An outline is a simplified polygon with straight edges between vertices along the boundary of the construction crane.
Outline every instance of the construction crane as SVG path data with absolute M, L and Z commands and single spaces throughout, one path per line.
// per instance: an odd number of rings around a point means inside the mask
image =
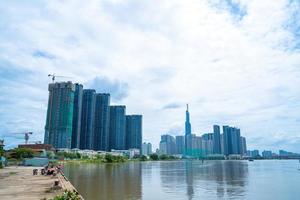
M 57 79 L 57 77 L 64 78 L 71 78 L 73 77 L 63 76 L 55 75 L 54 73 L 52 74 L 48 74 L 48 77 L 53 77 L 51 78 L 53 83 L 54 83 L 56 77 Z
M 30 135 L 34 133 L 32 132 L 22 132 L 18 133 L 12 133 L 15 134 L 24 134 L 25 144 L 28 144 L 29 136 Z

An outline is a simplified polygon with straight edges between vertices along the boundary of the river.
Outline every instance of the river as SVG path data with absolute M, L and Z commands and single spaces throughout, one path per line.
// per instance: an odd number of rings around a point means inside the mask
M 255 160 L 254 162 L 244 161 L 206 161 L 203 163 L 200 161 L 166 161 L 130 162 L 119 164 L 101 164 L 71 163 L 66 165 L 64 170 L 65 174 L 86 200 L 162 200 L 203 199 L 207 200 L 214 199 L 249 199 L 261 200 L 291 199 L 300 200 L 300 164 L 298 160 Z

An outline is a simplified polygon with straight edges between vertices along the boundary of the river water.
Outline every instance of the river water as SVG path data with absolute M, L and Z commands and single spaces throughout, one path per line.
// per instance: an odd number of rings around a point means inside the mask
M 137 199 L 150 200 L 162 200 L 203 199 L 207 200 L 214 199 L 228 199 L 275 200 L 279 199 L 300 200 L 300 164 L 298 160 L 255 160 L 254 162 L 244 161 L 206 161 L 203 163 L 200 161 L 165 161 L 131 162 L 120 164 L 67 164 L 64 170 L 65 174 L 86 200 L 133 200 Z

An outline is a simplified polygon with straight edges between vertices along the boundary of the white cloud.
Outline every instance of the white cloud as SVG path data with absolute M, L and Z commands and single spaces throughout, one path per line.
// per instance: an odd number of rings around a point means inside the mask
M 296 137 L 300 137 L 299 112 L 300 106 L 299 83 L 300 63 L 298 30 L 300 24 L 295 19 L 300 17 L 296 8 L 300 3 L 282 0 L 278 1 L 233 1 L 226 4 L 222 1 L 159 1 L 155 2 L 141 1 L 67 1 L 44 1 L 38 4 L 26 3 L 19 4 L 12 1 L 0 4 L 1 17 L 0 28 L 6 31 L 0 33 L 0 60 L 27 72 L 34 72 L 38 78 L 28 75 L 26 83 L 22 82 L 22 77 L 18 77 L 14 83 L 6 82 L 0 88 L 5 89 L 5 106 L 0 108 L 2 124 L 7 124 L 2 131 L 12 131 L 15 127 L 8 124 L 12 121 L 22 118 L 28 119 L 28 110 L 38 109 L 33 116 L 34 126 L 42 139 L 47 97 L 47 73 L 54 73 L 73 77 L 73 81 L 84 83 L 98 76 L 126 83 L 129 89 L 128 96 L 116 103 L 126 104 L 130 113 L 142 113 L 144 117 L 144 138 L 153 142 L 156 148 L 161 134 L 183 127 L 185 110 L 160 108 L 173 102 L 182 104 L 190 102 L 193 131 L 198 134 L 211 131 L 214 123 L 235 125 L 242 128 L 242 132 L 251 142 L 249 146 L 257 147 L 251 138 L 261 137 L 267 139 L 278 133 L 283 133 L 279 141 L 288 134 Z M 292 146 L 285 140 L 280 147 L 300 151 L 296 146 Z M 14 96 L 18 93 L 22 94 L 22 103 L 16 103 Z M 11 108 L 17 109 L 18 117 L 8 114 Z M 47 56 L 34 56 L 37 52 L 43 52 Z M 9 80 L 4 71 L 1 79 Z M 265 145 L 277 144 L 275 140 Z M 36 101 L 36 94 L 41 96 Z

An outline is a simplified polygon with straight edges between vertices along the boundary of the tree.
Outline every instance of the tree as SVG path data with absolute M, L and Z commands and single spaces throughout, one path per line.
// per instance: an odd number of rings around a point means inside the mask
M 161 160 L 167 160 L 168 158 L 168 156 L 164 154 L 162 155 L 160 155 L 159 158 Z
M 2 146 L 0 146 L 0 156 L 4 156 L 5 151 L 4 150 Z
M 142 161 L 147 161 L 147 156 L 143 155 L 141 156 L 140 156 L 139 160 Z
M 14 149 L 14 150 L 12 154 L 12 157 L 16 159 L 31 158 L 34 156 L 34 153 L 32 149 L 28 148 L 18 148 Z
M 150 157 L 151 160 L 156 160 L 154 161 L 159 160 L 159 156 L 156 154 L 151 154 Z

